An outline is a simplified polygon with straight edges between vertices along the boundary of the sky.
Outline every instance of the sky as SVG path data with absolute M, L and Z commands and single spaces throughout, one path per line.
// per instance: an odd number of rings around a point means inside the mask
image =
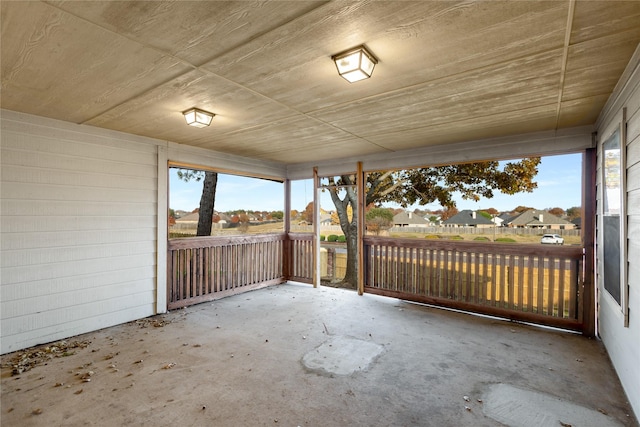
M 541 209 L 557 207 L 565 209 L 581 205 L 582 153 L 565 155 L 543 157 L 535 180 L 539 187 L 532 193 L 522 193 L 514 195 L 505 195 L 497 192 L 492 199 L 482 199 L 478 202 L 463 200 L 458 196 L 454 196 L 459 210 L 470 209 L 474 210 L 494 208 L 500 211 L 509 211 L 520 205 Z M 224 174 L 219 174 L 216 195 L 215 210 L 222 212 L 234 210 L 281 211 L 284 207 L 284 186 L 280 183 L 264 180 Z M 170 169 L 170 209 L 192 211 L 198 207 L 202 188 L 202 182 L 184 182 L 177 178 L 176 169 Z M 313 180 L 292 181 L 292 208 L 301 211 L 313 200 Z M 321 193 L 321 207 L 327 210 L 334 210 L 333 204 L 327 193 Z M 438 203 L 412 206 L 409 210 L 416 208 L 434 210 L 442 209 Z

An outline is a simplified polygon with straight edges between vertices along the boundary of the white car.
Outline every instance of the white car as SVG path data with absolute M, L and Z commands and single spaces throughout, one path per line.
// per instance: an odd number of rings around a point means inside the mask
M 557 234 L 546 234 L 542 236 L 541 241 L 542 244 L 548 244 L 563 245 L 564 243 L 564 238 Z

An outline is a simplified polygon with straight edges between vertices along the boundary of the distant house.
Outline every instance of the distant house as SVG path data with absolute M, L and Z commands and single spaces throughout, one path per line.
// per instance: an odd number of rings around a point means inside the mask
M 476 211 L 470 210 L 464 210 L 448 219 L 442 222 L 445 227 L 465 227 L 488 228 L 494 227 L 494 224 L 491 219 L 487 218 Z
M 515 214 L 508 212 L 504 212 L 499 215 L 495 218 L 498 218 L 503 221 L 499 224 L 502 226 L 506 226 L 510 221 L 512 219 L 519 215 L 520 214 Z
M 429 221 L 426 220 L 419 215 L 417 215 L 411 212 L 402 211 L 393 217 L 393 222 L 395 227 L 427 227 L 431 225 Z
M 177 219 L 176 220 L 176 224 L 181 224 L 185 228 L 197 228 L 197 226 L 199 219 L 199 214 L 198 212 L 194 212 L 185 215 Z M 190 225 L 193 227 L 188 227 Z
M 581 217 L 577 218 L 576 218 L 572 220 L 571 219 L 571 223 L 573 223 L 577 229 L 580 229 L 581 227 Z
M 332 218 L 331 213 L 321 213 L 320 216 L 320 224 L 326 226 L 332 225 Z
M 199 218 L 199 212 L 193 212 L 181 217 L 176 220 L 175 228 L 182 229 L 196 229 L 198 224 Z M 227 224 L 231 223 L 231 219 L 225 214 L 214 212 L 214 215 L 219 215 L 220 219 L 217 224 L 221 224 L 217 226 L 214 223 L 214 227 L 221 227 L 224 228 Z
M 558 230 L 565 229 L 574 229 L 576 228 L 575 224 L 558 217 L 544 210 L 540 210 L 530 209 L 510 219 L 506 224 L 508 227 L 521 228 L 529 228 L 552 229 Z

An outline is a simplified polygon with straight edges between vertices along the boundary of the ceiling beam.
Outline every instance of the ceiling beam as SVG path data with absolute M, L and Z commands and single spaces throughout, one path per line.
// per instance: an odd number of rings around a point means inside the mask
M 287 167 L 287 179 L 311 179 L 313 167 L 317 167 L 320 176 L 331 176 L 355 172 L 358 161 L 362 161 L 364 171 L 375 171 L 413 168 L 480 161 L 516 159 L 526 157 L 555 155 L 579 152 L 592 147 L 593 143 L 592 139 L 593 127 L 589 126 L 578 127 L 495 138 L 469 141 L 459 143 L 438 145 L 409 150 L 365 156 L 359 158 L 353 157 L 323 162 L 310 162 L 291 165 Z

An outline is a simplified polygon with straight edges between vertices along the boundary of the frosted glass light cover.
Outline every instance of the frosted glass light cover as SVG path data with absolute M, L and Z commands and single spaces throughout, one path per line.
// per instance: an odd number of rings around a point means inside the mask
M 371 77 L 374 68 L 377 61 L 363 46 L 361 46 L 352 50 L 333 56 L 339 74 L 344 78 L 351 83 Z

